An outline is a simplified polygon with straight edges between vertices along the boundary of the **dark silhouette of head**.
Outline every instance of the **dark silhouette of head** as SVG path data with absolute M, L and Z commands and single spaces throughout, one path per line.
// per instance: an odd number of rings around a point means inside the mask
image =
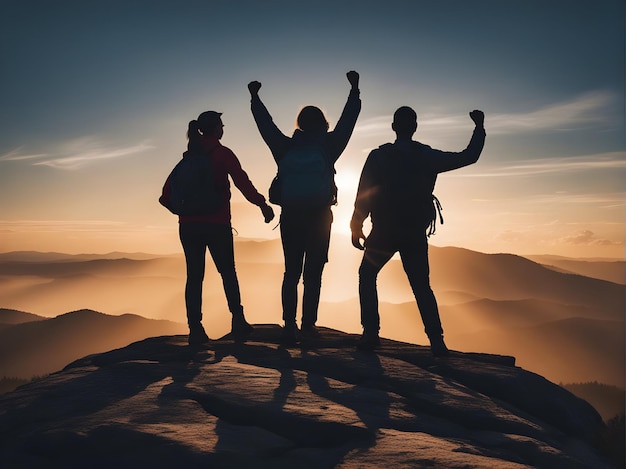
M 329 125 L 322 111 L 318 108 L 314 106 L 305 106 L 298 115 L 297 120 L 297 127 L 304 132 L 310 132 L 319 133 L 328 131 Z
M 222 114 L 214 111 L 207 111 L 200 114 L 197 119 L 190 121 L 188 125 L 187 137 L 189 141 L 188 144 L 188 150 L 193 151 L 202 151 L 201 138 L 204 136 L 211 136 L 216 137 L 220 140 L 223 135 L 223 124 L 221 118 Z
M 222 113 L 220 113 L 213 111 L 205 111 L 199 115 L 196 121 L 198 122 L 198 127 L 202 135 L 209 136 L 218 134 L 222 132 L 223 124 L 221 118 Z
M 396 110 L 393 117 L 392 128 L 398 137 L 412 137 L 417 128 L 417 114 L 413 109 L 407 106 L 402 106 Z

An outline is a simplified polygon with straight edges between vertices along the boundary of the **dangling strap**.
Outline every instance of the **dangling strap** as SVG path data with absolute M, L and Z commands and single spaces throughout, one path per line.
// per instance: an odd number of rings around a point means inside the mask
M 433 218 L 430 223 L 428 231 L 427 236 L 428 237 L 435 234 L 436 230 L 437 214 L 439 214 L 440 224 L 444 224 L 444 220 L 442 214 L 443 209 L 441 204 L 437 197 L 433 193 L 432 197 L 433 205 L 435 209 L 435 213 Z

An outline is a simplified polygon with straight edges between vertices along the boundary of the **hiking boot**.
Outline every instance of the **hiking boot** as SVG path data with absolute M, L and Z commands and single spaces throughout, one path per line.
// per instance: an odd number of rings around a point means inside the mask
M 281 337 L 281 342 L 284 344 L 292 345 L 297 343 L 299 338 L 299 331 L 295 323 L 286 323 L 282 330 Z
M 358 350 L 367 351 L 372 351 L 380 346 L 380 339 L 377 333 L 370 333 L 364 332 L 358 342 L 356 346 Z
M 445 357 L 451 355 L 443 339 L 443 336 L 438 336 L 436 337 L 430 337 L 431 349 L 431 353 L 436 357 Z
M 243 315 L 233 315 L 232 320 L 231 334 L 235 338 L 243 338 L 247 336 L 254 330 L 253 326 L 248 323 Z
M 208 342 L 210 340 L 201 324 L 190 326 L 190 332 L 188 338 L 188 343 L 191 345 L 203 344 Z
M 301 337 L 305 339 L 318 339 L 320 336 L 320 332 L 318 328 L 314 325 L 310 325 L 312 326 L 303 326 L 300 332 Z

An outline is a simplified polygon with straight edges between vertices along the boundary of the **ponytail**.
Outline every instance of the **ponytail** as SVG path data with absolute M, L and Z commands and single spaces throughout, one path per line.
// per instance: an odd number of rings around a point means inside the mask
M 187 135 L 188 141 L 188 151 L 195 152 L 202 151 L 201 139 L 201 135 L 199 127 L 199 124 L 197 120 L 193 120 L 189 122 L 188 127 Z
M 202 136 L 210 136 L 215 135 L 216 129 L 223 127 L 221 119 L 221 113 L 213 111 L 205 111 L 198 116 L 198 118 L 189 122 L 187 134 L 188 142 L 188 151 L 195 153 L 203 153 Z M 221 134 L 217 137 L 221 139 Z

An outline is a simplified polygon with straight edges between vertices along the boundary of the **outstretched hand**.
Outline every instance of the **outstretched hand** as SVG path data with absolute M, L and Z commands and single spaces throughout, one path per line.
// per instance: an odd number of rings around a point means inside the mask
M 348 71 L 346 75 L 348 80 L 353 88 L 358 88 L 359 82 L 359 73 L 355 71 Z
M 275 214 L 273 209 L 270 205 L 266 204 L 265 204 L 260 207 L 260 208 L 264 217 L 265 224 L 271 222 L 274 218 Z
M 361 240 L 365 241 L 366 239 L 365 235 L 363 233 L 362 229 L 353 229 L 352 232 L 351 240 L 354 247 L 360 250 L 364 250 L 364 245 L 361 241 Z
M 248 85 L 249 93 L 250 91 L 251 96 L 256 96 L 262 85 L 260 82 L 256 81 L 251 81 Z
M 469 114 L 471 118 L 477 127 L 483 127 L 484 125 L 484 114 L 482 111 L 478 110 L 474 110 L 469 113 Z

